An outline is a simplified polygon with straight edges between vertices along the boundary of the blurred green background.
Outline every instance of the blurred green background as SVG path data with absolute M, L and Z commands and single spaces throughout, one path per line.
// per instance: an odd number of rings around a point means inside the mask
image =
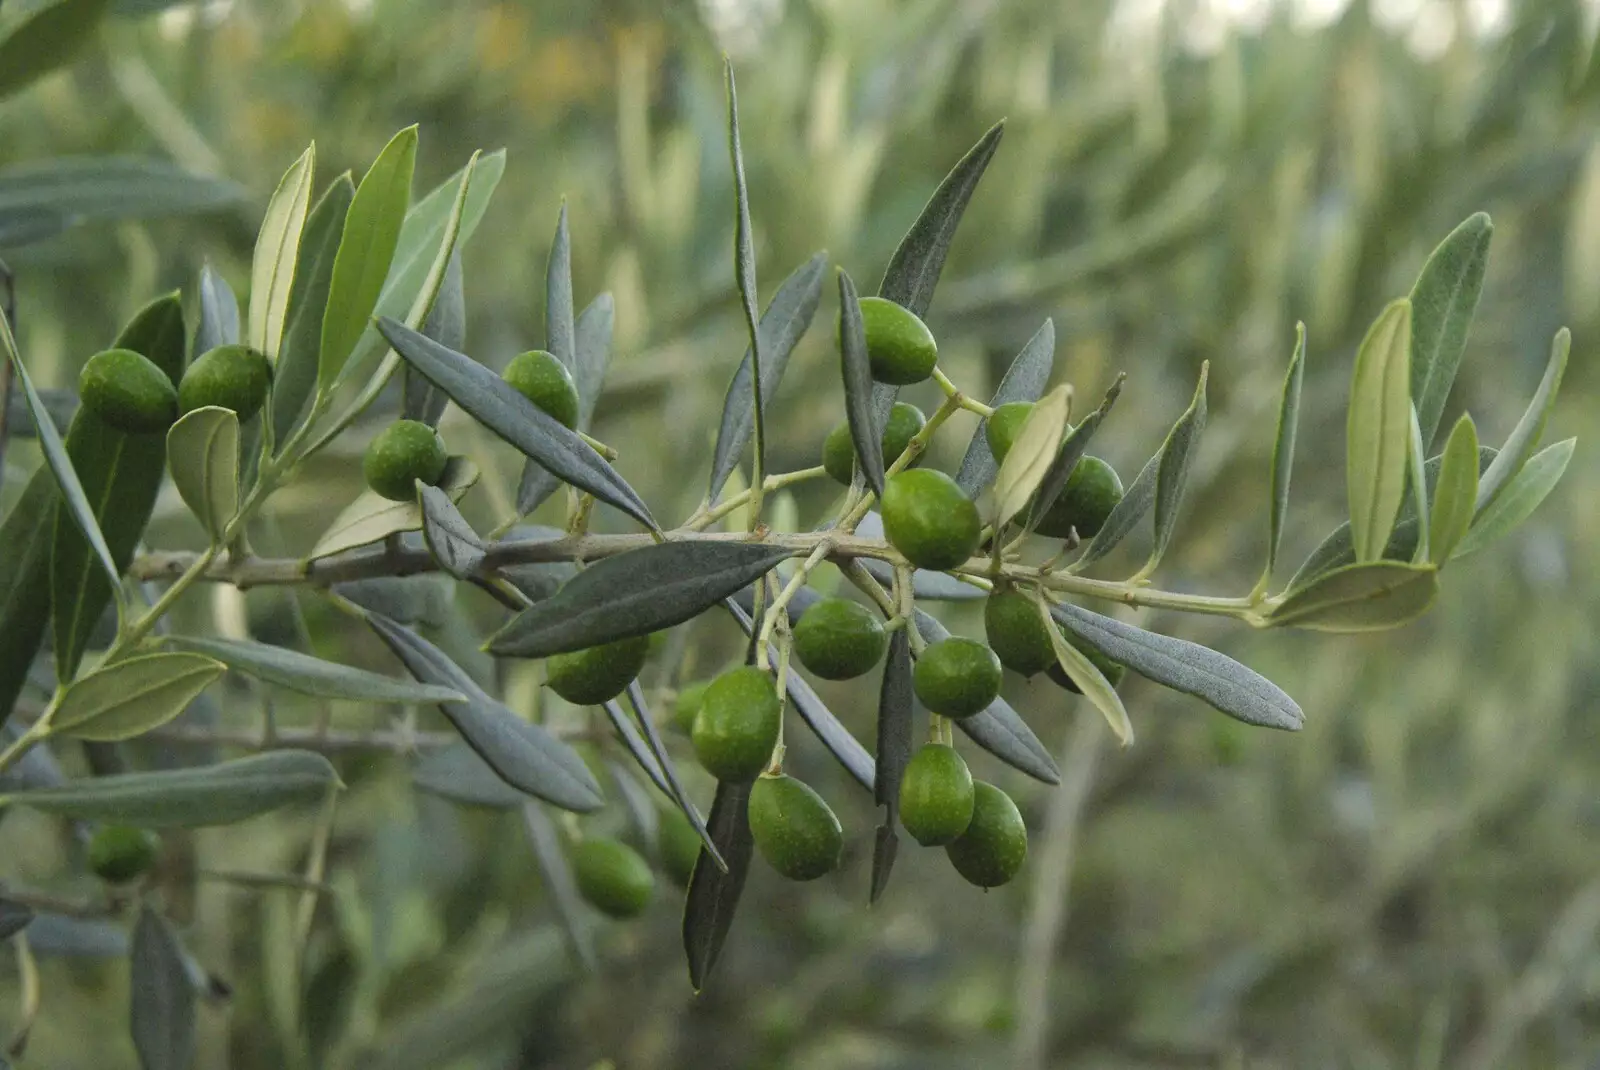
M 790 765 L 830 797 L 847 829 L 847 865 L 823 882 L 790 886 L 757 863 L 720 972 L 698 998 L 685 979 L 674 888 L 638 923 L 600 927 L 601 967 L 585 975 L 567 953 L 516 815 L 472 814 L 410 790 L 401 757 L 353 756 L 307 951 L 308 989 L 297 991 L 282 948 L 293 941 L 295 897 L 190 880 L 195 868 L 303 869 L 316 815 L 270 820 L 173 844 L 160 888 L 200 960 L 234 986 L 231 1002 L 201 1009 L 201 1066 L 562 1067 L 1600 1067 L 1600 585 L 1600 467 L 1589 444 L 1600 383 L 1588 359 L 1600 322 L 1600 65 L 1593 56 L 1597 6 L 1577 0 L 774 0 L 464 3 L 205 1 L 111 21 L 81 61 L 0 105 L 0 168 L 80 152 L 150 155 L 242 185 L 239 204 L 194 218 L 91 225 L 4 254 L 15 273 L 23 349 L 43 384 L 64 387 L 136 306 L 212 264 L 243 293 L 259 213 L 283 168 L 315 137 L 322 177 L 364 168 L 397 127 L 420 122 L 419 194 L 480 149 L 507 148 L 506 176 L 465 257 L 469 352 L 493 367 L 543 340 L 543 269 L 558 207 L 567 200 L 578 303 L 609 289 L 618 306 L 614 359 L 595 429 L 660 516 L 682 518 L 700 501 L 722 392 L 745 344 L 731 283 L 732 222 L 719 53 L 736 63 L 763 296 L 818 248 L 869 287 L 940 176 L 999 117 L 1007 134 L 961 228 L 929 319 L 951 377 L 982 398 L 1046 315 L 1058 328 L 1057 376 L 1094 398 L 1123 370 L 1129 387 L 1097 444 L 1129 480 L 1186 403 L 1202 361 L 1211 361 L 1211 419 L 1164 586 L 1242 594 L 1261 568 L 1272 422 L 1297 320 L 1309 328 L 1307 389 L 1285 557 L 1292 564 L 1343 516 L 1343 418 L 1352 354 L 1370 320 L 1457 222 L 1480 208 L 1496 221 L 1488 281 L 1446 422 L 1468 407 L 1488 443 L 1506 436 L 1538 378 L 1555 328 L 1571 325 L 1577 351 L 1549 437 L 1584 436 L 1563 487 L 1514 538 L 1453 568 L 1434 612 L 1402 630 L 1363 638 L 1265 632 L 1147 612 L 1139 622 L 1215 645 L 1277 680 L 1308 713 L 1299 735 L 1258 732 L 1133 677 L 1124 690 L 1139 742 L 1117 751 L 1091 709 L 1041 681 L 1009 695 L 1061 760 L 1067 785 L 1053 792 L 974 753 L 974 772 L 1015 792 L 1034 837 L 1019 881 L 987 895 L 958 881 L 938 851 L 911 851 L 882 903 L 865 905 L 874 808 L 808 737 L 795 739 Z M 25 1067 L 129 1067 L 123 960 L 62 956 L 44 962 L 44 1008 Z M 770 468 L 809 467 L 841 410 L 828 296 L 775 401 Z M 265 549 L 301 553 L 359 486 L 356 456 L 394 401 L 276 501 Z M 18 882 L 72 893 L 73 846 L 52 823 L 20 812 L 0 826 L 0 856 Z M 281 591 L 190 597 L 176 624 L 284 641 L 296 619 Z M 504 516 L 517 485 L 514 458 L 452 410 L 442 430 L 487 471 L 463 510 L 485 524 Z M 298 601 L 319 654 L 394 669 L 311 596 Z M 714 671 L 735 647 L 722 622 L 696 628 L 687 679 Z M 869 741 L 873 684 L 824 689 L 839 716 Z M 488 625 L 492 605 L 440 592 L 441 635 Z M 198 540 L 176 497 L 164 499 L 150 541 L 166 549 Z M 261 697 L 239 685 L 222 697 L 224 719 L 255 725 Z M 538 676 L 521 665 L 500 672 L 511 705 L 531 705 Z M 952 469 L 973 425 L 957 420 L 930 463 Z M 10 956 L 0 965 L 0 1023 L 15 1013 L 18 980 Z M 829 491 L 797 494 L 798 523 L 820 519 Z M 378 724 L 377 711 L 339 708 L 337 724 Z M 978 635 L 979 613 L 956 608 L 946 622 Z M 623 827 L 621 807 L 585 823 Z

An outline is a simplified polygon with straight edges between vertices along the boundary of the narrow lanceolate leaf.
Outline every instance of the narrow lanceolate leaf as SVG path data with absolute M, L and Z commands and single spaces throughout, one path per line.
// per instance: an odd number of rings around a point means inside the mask
M 1489 216 L 1480 212 L 1463 221 L 1431 254 L 1409 296 L 1413 314 L 1409 377 L 1411 397 L 1418 409 L 1420 430 L 1425 446 L 1433 440 L 1458 369 L 1481 291 L 1493 228 Z
M 651 633 L 688 620 L 757 580 L 790 554 L 761 544 L 685 541 L 662 543 L 601 560 L 578 574 L 553 596 L 522 612 L 490 640 L 489 649 L 498 656 L 539 657 L 584 649 L 602 643 Z
M 419 496 L 419 503 L 423 517 L 423 534 L 430 551 L 443 570 L 458 579 L 465 580 L 476 574 L 483 563 L 486 553 L 485 544 L 461 514 L 447 493 L 435 486 L 421 486 Z
M 1430 530 L 1429 511 L 1429 499 L 1425 471 L 1425 456 L 1419 421 L 1413 405 L 1409 421 L 1410 427 L 1408 458 L 1408 480 L 1411 490 L 1411 502 L 1414 515 L 1417 520 L 1418 539 L 1413 559 L 1417 564 L 1430 560 L 1429 549 Z
M 330 525 L 307 557 L 312 560 L 330 556 L 379 541 L 394 533 L 420 530 L 424 525 L 423 509 L 415 502 L 395 502 L 368 490 L 362 492 Z M 436 489 L 456 502 L 478 481 L 478 468 L 464 457 L 451 457 Z
M 1025 529 L 1030 532 L 1044 519 L 1063 491 L 1075 467 L 1085 454 L 1093 437 L 1120 395 L 1126 376 L 1120 373 L 1107 391 L 1100 405 L 1068 433 L 1033 497 Z
M 582 812 L 598 809 L 604 801 L 598 784 L 578 754 L 542 727 L 525 721 L 482 690 L 468 674 L 431 643 L 411 631 L 379 615 L 368 612 L 365 620 L 419 681 L 455 690 L 466 697 L 465 703 L 440 703 L 439 709 L 486 763 L 512 787 L 566 809 Z
M 241 337 L 240 311 L 236 297 L 225 279 L 208 262 L 202 265 L 197 289 L 198 295 L 199 315 L 192 352 L 199 355 L 219 346 L 238 343 Z
M 1206 393 L 1209 362 L 1204 362 L 1191 404 L 1171 429 L 1159 455 L 1154 506 L 1154 539 L 1151 555 L 1141 570 L 1141 575 L 1148 575 L 1158 566 L 1171 541 L 1195 450 L 1203 432 L 1207 416 Z
M 135 923 L 130 948 L 130 1033 L 142 1070 L 187 1070 L 193 1065 L 195 1044 L 195 1013 L 196 993 L 183 947 L 168 922 L 148 906 L 143 906 Z
M 611 723 L 619 740 L 639 767 L 663 795 L 669 799 L 673 799 L 673 792 L 657 759 L 631 719 L 619 702 L 614 699 L 603 703 L 601 708 Z
M 560 833 L 548 814 L 536 803 L 527 800 L 522 808 L 525 830 L 568 945 L 585 969 L 593 971 L 597 962 L 590 929 L 591 924 L 585 911 Z
M 412 774 L 413 782 L 419 790 L 463 804 L 498 809 L 508 809 L 521 806 L 529 801 L 527 796 L 508 785 L 464 742 L 432 750 L 419 761 Z
M 903 306 L 921 317 L 925 317 L 957 227 L 977 185 L 999 145 L 1003 132 L 1003 121 L 991 128 L 955 166 L 943 180 L 893 254 L 879 289 L 880 296 Z
M 200 522 L 214 546 L 220 546 L 228 524 L 238 510 L 239 470 L 239 421 L 236 413 L 226 408 L 208 406 L 190 411 L 172 425 L 167 434 L 168 467 L 180 496 Z
M 452 688 L 422 684 L 324 660 L 282 647 L 250 640 L 171 636 L 163 638 L 168 645 L 212 658 L 232 669 L 268 683 L 306 694 L 331 699 L 385 703 L 434 703 L 465 702 L 465 696 Z
M 296 804 L 319 801 L 340 782 L 332 766 L 323 755 L 301 750 L 279 750 L 214 765 L 168 771 L 131 773 L 75 781 L 60 787 L 0 795 L 0 804 L 15 804 L 76 820 L 111 821 L 149 828 L 216 826 L 230 824 Z
M 1107 555 L 1138 525 L 1153 503 L 1155 496 L 1160 455 L 1156 454 L 1148 460 L 1134 481 L 1128 488 L 1078 561 L 1073 565 L 1074 569 L 1081 569 Z
M 605 764 L 611 780 L 616 787 L 629 820 L 648 856 L 659 859 L 659 832 L 661 817 L 660 812 L 648 791 L 635 774 L 617 760 L 607 759 Z
M 442 284 L 421 330 L 424 335 L 452 349 L 462 351 L 465 346 L 466 315 L 461 250 L 458 244 L 451 255 Z M 402 387 L 402 416 L 434 427 L 438 425 L 449 399 L 423 376 L 408 365 L 405 369 Z
M 81 224 L 211 212 L 231 206 L 244 199 L 244 190 L 235 183 L 209 176 L 194 174 L 170 163 L 146 157 L 89 155 L 47 158 L 0 168 L 0 248 L 12 249 L 59 234 Z
M 1455 556 L 1460 557 L 1483 548 L 1513 530 L 1529 517 L 1561 479 L 1575 447 L 1576 439 L 1568 439 L 1552 445 L 1534 455 L 1495 499 L 1489 508 L 1476 516 L 1472 526 L 1455 551 Z
M 1300 401 L 1304 374 L 1306 336 L 1304 323 L 1296 323 L 1296 342 L 1284 383 L 1274 441 L 1269 506 L 1269 534 L 1266 563 L 1261 582 L 1263 590 L 1270 580 L 1275 567 L 1287 511 L 1291 477 L 1298 430 Z
M 69 685 L 49 723 L 50 733 L 94 741 L 118 741 L 140 735 L 172 720 L 226 669 L 223 664 L 211 658 L 191 653 L 168 653 L 129 658 L 97 670 Z
M 1430 608 L 1438 589 L 1437 567 L 1433 565 L 1391 561 L 1374 561 L 1344 566 L 1319 576 L 1304 588 L 1290 591 L 1268 618 L 1271 625 L 1339 633 L 1385 630 L 1411 621 Z
M 748 821 L 747 808 L 751 785 L 724 783 L 718 785 L 708 822 L 712 838 L 727 865 L 726 872 L 715 865 L 706 851 L 702 850 L 696 863 L 687 894 L 682 932 L 691 983 L 696 992 L 703 990 L 719 957 L 732 924 L 753 855 L 753 840 Z
M 1051 615 L 1079 642 L 1159 684 L 1202 699 L 1220 711 L 1250 725 L 1296 731 L 1303 725 L 1303 713 L 1293 699 L 1268 679 L 1219 652 L 1192 642 L 1150 632 L 1066 603 L 1051 606 Z
M 570 369 L 575 362 L 576 340 L 575 315 L 571 268 L 571 254 L 567 207 L 563 198 L 558 217 L 558 223 L 547 263 L 546 282 L 546 348 Z
M 1096 665 L 1081 651 L 1068 642 L 1054 623 L 1049 605 L 1041 594 L 1038 599 L 1038 609 L 1046 631 L 1049 636 L 1059 665 L 1084 696 L 1090 700 L 1101 713 L 1123 746 L 1131 745 L 1134 739 L 1134 731 L 1125 708 L 1115 688 Z
M 991 410 L 1012 402 L 1037 400 L 1042 393 L 1052 373 L 1055 344 L 1055 329 L 1052 320 L 1048 318 L 1014 359 L 989 402 Z M 993 481 L 998 468 L 987 440 L 987 421 L 983 420 L 973 434 L 958 470 L 956 481 L 969 498 L 975 499 Z
M 246 341 L 251 347 L 275 359 L 279 353 L 302 233 L 309 208 L 315 161 L 315 147 L 313 143 L 283 176 L 266 210 L 253 255 Z
M 56 0 L 33 10 L 0 41 L 0 97 L 10 96 L 42 76 L 67 64 L 95 37 L 100 23 L 110 6 L 110 0 Z
M 1570 332 L 1563 327 L 1555 336 L 1545 372 L 1533 397 L 1519 421 L 1480 481 L 1475 510 L 1480 515 L 1487 511 L 1522 468 L 1537 446 L 1557 397 L 1570 352 Z
M 33 911 L 23 904 L 0 898 L 0 941 L 6 940 L 28 926 L 34 917 Z
M 573 373 L 579 396 L 578 430 L 588 430 L 601 393 L 610 358 L 610 349 L 614 318 L 614 303 L 610 293 L 601 293 L 578 316 L 576 331 L 576 354 Z M 524 470 L 518 492 L 517 510 L 524 517 L 537 509 L 560 484 L 560 479 L 530 460 Z
M 26 679 L 27 672 L 41 644 L 50 615 L 50 552 L 58 495 L 53 476 L 47 467 L 42 466 L 34 472 L 22 494 L 0 525 L 0 544 L 6 551 L 0 554 L 0 650 L 7 652 L 0 660 L 0 727 L 4 726 Z
M 1387 306 L 1370 329 L 1357 354 L 1348 411 L 1346 471 L 1348 503 L 1355 554 L 1358 561 L 1376 561 L 1388 539 L 1405 493 L 1410 433 L 1409 363 L 1412 313 L 1408 299 L 1400 299 Z
M 757 313 L 758 301 L 755 259 L 747 185 L 740 138 L 735 80 L 731 60 L 724 56 L 724 68 L 728 113 L 728 139 L 735 194 L 735 234 L 734 255 L 735 277 L 749 337 L 752 373 L 749 379 L 755 444 L 754 472 L 765 473 L 764 398 L 764 380 L 762 342 Z
M 1445 447 L 1430 518 L 1429 559 L 1440 565 L 1449 560 L 1471 526 L 1479 481 L 1478 462 L 1479 447 L 1475 426 L 1469 414 L 1463 413 L 1453 429 Z
M 309 212 L 303 231 L 288 308 L 288 323 L 280 348 L 270 401 L 275 441 L 281 445 L 286 442 L 305 411 L 316 385 L 322 333 L 334 268 L 348 212 L 356 190 L 349 171 L 336 178 Z
M 882 452 L 882 431 L 875 421 L 873 407 L 873 386 L 864 331 L 856 289 L 848 273 L 841 269 L 838 276 L 839 301 L 840 305 L 839 330 L 841 365 L 848 423 L 858 465 L 869 488 L 881 499 L 884 489 L 884 458 Z
M 670 798 L 689 821 L 701 838 L 704 849 L 710 852 L 714 863 L 720 868 L 726 869 L 726 863 L 710 836 L 705 821 L 683 787 L 669 752 L 650 713 L 641 687 L 636 680 L 628 684 L 627 695 L 652 754 L 668 785 Z
M 497 375 L 469 357 L 440 345 L 395 320 L 384 318 L 379 325 L 382 333 L 404 360 L 430 380 L 463 409 L 491 431 L 565 481 L 618 508 L 654 530 L 656 526 L 644 502 L 616 471 L 575 433 L 536 406 Z
M 417 128 L 412 126 L 398 132 L 378 156 L 359 185 L 346 215 L 333 268 L 322 327 L 318 375 L 318 391 L 330 390 L 367 327 L 390 270 L 409 204 L 417 146 Z
M 877 746 L 874 793 L 876 802 L 884 808 L 884 818 L 877 831 L 875 839 L 869 901 L 876 902 L 885 891 L 898 849 L 897 821 L 900 784 L 913 749 L 912 713 L 913 709 L 912 660 L 906 629 L 901 627 L 892 634 L 881 683 L 877 724 Z
M 1033 407 L 1018 433 L 1015 441 L 999 468 L 994 487 L 995 512 L 993 523 L 997 533 L 1024 508 L 1043 482 L 1060 452 L 1063 439 L 1067 431 L 1072 392 L 1069 386 L 1063 385 L 1050 392 Z
M 777 392 L 791 355 L 808 328 L 820 302 L 827 264 L 827 254 L 818 252 L 788 276 L 774 294 L 759 323 L 762 377 L 761 393 L 766 405 Z M 753 429 L 753 392 L 750 374 L 755 352 L 748 346 L 726 392 L 713 459 L 707 500 L 715 500 L 742 457 Z M 583 333 L 580 320 L 579 340 L 581 354 Z M 580 379 L 580 401 L 585 397 Z

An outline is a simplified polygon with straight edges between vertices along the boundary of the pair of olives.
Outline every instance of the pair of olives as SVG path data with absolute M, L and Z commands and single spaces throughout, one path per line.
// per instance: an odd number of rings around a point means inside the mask
M 1056 683 L 1074 693 L 1082 693 L 1060 666 L 1051 637 L 1034 601 L 1015 588 L 999 587 L 986 600 L 984 614 L 986 635 L 989 647 L 1002 665 L 1021 675 L 1031 677 L 1043 671 Z M 1092 662 L 1115 688 L 1125 676 L 1125 666 L 1106 657 L 1097 650 L 1074 643 L 1062 630 L 1061 635 Z
M 951 746 L 932 742 L 920 748 L 907 765 L 902 778 L 899 795 L 900 821 L 911 836 L 924 846 L 943 846 L 957 872 L 972 884 L 986 888 L 1004 885 L 1016 876 L 1027 856 L 1027 830 L 1016 805 L 1006 793 L 990 783 L 974 780 L 964 760 Z
M 202 407 L 216 406 L 233 410 L 243 422 L 258 413 L 266 401 L 272 381 L 272 367 L 265 355 L 247 346 L 231 344 L 213 348 L 190 364 L 177 384 L 147 356 L 128 349 L 111 349 L 95 354 L 85 363 L 79 378 L 79 394 L 84 407 L 112 428 L 130 434 L 163 433 L 181 415 Z
M 1098 533 L 1125 491 L 1113 467 L 1098 456 L 1086 455 L 1075 464 L 1060 494 L 1035 528 L 1040 535 L 1066 539 L 1073 530 L 1081 537 L 1092 537 Z M 1013 402 L 998 406 L 986 422 L 986 439 L 997 462 L 1002 463 L 1034 406 L 1032 402 Z

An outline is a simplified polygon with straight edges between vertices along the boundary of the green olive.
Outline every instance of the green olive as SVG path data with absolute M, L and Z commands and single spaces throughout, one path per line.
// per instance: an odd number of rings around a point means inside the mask
M 975 781 L 973 814 L 966 832 L 945 847 L 947 855 L 959 874 L 972 884 L 985 888 L 1007 884 L 1021 869 L 1027 854 L 1027 830 L 1020 813 L 1011 798 L 998 788 L 986 782 Z
M 675 700 L 673 712 L 673 725 L 686 734 L 691 733 L 694 721 L 697 715 L 710 681 L 698 681 L 680 686 Z
M 948 474 L 932 469 L 903 470 L 888 479 L 880 511 L 887 540 L 916 567 L 937 570 L 951 569 L 965 563 L 977 549 L 981 540 L 982 523 L 975 505 Z
M 398 420 L 382 431 L 369 443 L 363 459 L 363 471 L 367 484 L 376 493 L 389 500 L 409 502 L 416 499 L 415 480 L 431 485 L 437 483 L 443 474 L 448 461 L 445 445 L 436 430 L 424 423 L 412 420 Z
M 985 423 L 985 435 L 992 454 L 997 464 L 1002 463 L 1021 428 L 1035 407 L 1033 402 L 1020 401 L 1007 403 L 997 407 Z
M 986 601 L 984 614 L 987 642 L 1004 666 L 1024 676 L 1032 676 L 1057 664 L 1055 650 L 1035 602 L 1028 596 L 1013 587 L 997 587 Z
M 859 300 L 872 377 L 879 382 L 899 386 L 909 385 L 923 381 L 931 375 L 937 362 L 937 346 L 932 333 L 916 314 L 892 301 L 877 297 L 866 297 Z
M 952 747 L 942 744 L 927 744 L 914 754 L 903 772 L 899 795 L 899 814 L 902 825 L 923 846 L 939 846 L 951 843 L 965 832 L 972 818 L 974 806 L 973 779 L 965 762 Z
M 521 354 L 511 360 L 502 374 L 503 379 L 536 406 L 570 429 L 576 427 L 579 411 L 579 397 L 575 383 L 569 369 L 554 354 L 541 350 L 532 350 Z
M 693 727 L 692 740 L 696 756 L 704 768 L 720 781 L 745 782 L 752 780 L 766 768 L 777 741 L 781 717 L 781 708 L 774 681 L 768 672 L 754 666 L 742 666 L 727 671 L 715 678 L 707 688 Z
M 756 849 L 769 864 L 782 875 L 796 881 L 809 881 L 824 875 L 837 867 L 843 847 L 842 828 L 831 808 L 812 788 L 797 779 L 780 774 L 760 776 L 752 787 L 748 803 L 748 815 L 751 833 Z
M 1091 538 L 1099 532 L 1125 492 L 1115 469 L 1102 459 L 1094 456 L 1084 456 L 1074 467 L 1061 493 L 1035 529 L 1039 534 L 1056 538 L 1066 538 L 1074 529 L 1080 537 Z
M 1002 676 L 1001 662 L 987 645 L 968 638 L 952 636 L 929 645 L 918 659 L 913 674 L 914 689 L 918 698 L 930 711 L 955 719 L 963 719 L 982 711 L 998 697 Z
M 87 852 L 90 869 L 99 878 L 110 883 L 120 884 L 134 880 L 149 871 L 159 856 L 160 840 L 153 831 L 124 825 L 105 825 L 97 828 L 90 840 Z
M 184 414 L 201 407 L 216 406 L 234 411 L 242 423 L 255 415 L 265 402 L 272 382 L 272 366 L 265 355 L 245 345 L 227 344 L 210 350 L 195 360 L 184 373 L 178 388 L 179 409 Z
M 882 438 L 882 457 L 886 467 L 892 464 L 905 451 L 913 437 L 925 427 L 926 417 L 916 406 L 903 402 L 896 402 L 892 407 Z M 825 441 L 823 453 L 823 465 L 828 475 L 840 484 L 848 486 L 852 482 L 856 457 L 853 440 L 848 422 L 842 422 L 832 430 Z
M 649 654 L 649 639 L 647 635 L 623 639 L 578 651 L 550 656 L 546 661 L 546 684 L 558 695 L 575 706 L 599 705 L 621 694 L 637 676 Z
M 869 672 L 884 656 L 888 642 L 883 623 L 875 613 L 859 603 L 843 598 L 824 598 L 808 608 L 793 629 L 793 653 L 803 667 L 821 678 L 832 680 L 850 679 Z
M 614 839 L 596 838 L 584 840 L 573 847 L 571 858 L 573 874 L 580 893 L 586 901 L 608 916 L 620 919 L 635 917 L 646 909 L 654 893 L 655 878 L 645 859 L 630 847 Z
M 176 420 L 178 405 L 177 391 L 167 374 L 142 354 L 127 349 L 112 349 L 94 355 L 85 364 L 79 377 L 79 393 L 83 406 L 113 429 L 132 434 L 163 433 Z

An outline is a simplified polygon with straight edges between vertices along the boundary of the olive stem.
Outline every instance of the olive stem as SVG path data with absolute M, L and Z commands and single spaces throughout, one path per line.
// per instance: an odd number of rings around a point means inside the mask
M 908 623 L 907 636 L 912 652 L 919 656 L 926 648 L 927 644 L 915 624 L 915 607 L 913 571 L 908 564 L 897 564 L 894 571 L 895 583 L 895 594 L 898 605 L 898 612 Z
M 750 500 L 750 490 L 745 490 L 729 497 L 713 507 L 703 504 L 684 525 L 685 530 L 700 531 L 745 505 Z M 826 469 L 819 465 L 810 468 L 772 475 L 765 479 L 766 490 L 776 490 L 796 483 L 826 475 Z
M 758 649 L 764 649 L 787 606 L 794 596 L 804 584 L 811 571 L 826 558 L 833 548 L 831 542 L 825 537 L 808 556 L 797 567 L 788 582 L 776 596 L 763 617 L 758 639 Z
M 580 439 L 609 461 L 616 461 L 619 455 L 617 451 L 605 443 L 588 435 L 584 432 L 578 430 L 577 434 Z
M 967 396 L 936 366 L 932 373 L 932 377 L 949 399 L 956 402 L 960 407 L 975 413 L 984 419 L 992 417 L 994 409 Z
M 948 397 L 927 421 L 922 429 L 912 436 L 905 450 L 885 472 L 885 481 L 914 464 L 924 451 L 932 436 L 947 419 L 962 407 L 958 397 Z M 839 525 L 839 530 L 853 532 L 877 499 L 872 491 L 864 491 L 862 498 L 847 514 Z

